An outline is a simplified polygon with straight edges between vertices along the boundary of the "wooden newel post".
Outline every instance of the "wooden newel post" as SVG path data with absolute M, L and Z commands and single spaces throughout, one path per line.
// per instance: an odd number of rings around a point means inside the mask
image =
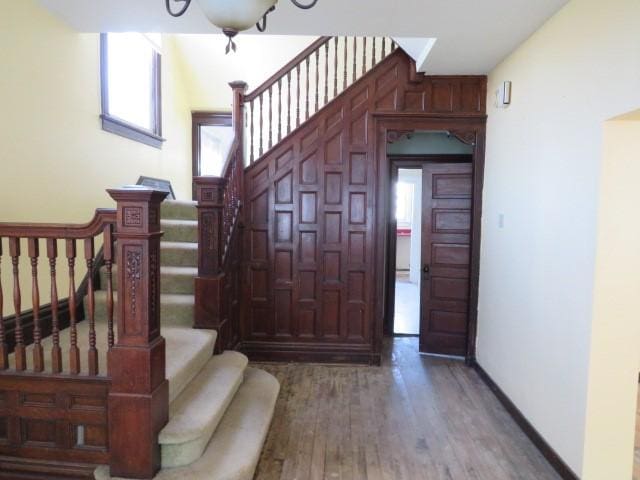
M 248 86 L 246 82 L 240 81 L 235 81 L 228 84 L 231 86 L 233 93 L 233 106 L 232 119 L 235 136 L 241 146 L 243 145 L 244 121 L 244 97 Z
M 194 328 L 218 329 L 222 326 L 223 318 L 221 310 L 222 301 L 221 297 L 224 278 L 224 274 L 222 270 L 223 249 L 223 221 L 224 193 L 226 185 L 226 179 L 218 177 L 195 177 L 196 193 L 198 216 L 198 275 L 195 281 L 195 313 Z
M 160 204 L 168 194 L 146 188 L 127 187 L 107 191 L 117 203 L 116 253 L 118 272 L 118 301 L 117 340 L 108 357 L 108 370 L 111 382 L 108 404 L 110 443 L 110 475 L 129 478 L 150 479 L 159 471 L 161 462 L 158 435 L 168 420 L 168 384 L 165 371 L 165 342 L 160 333 L 160 277 L 159 272 L 160 258 Z

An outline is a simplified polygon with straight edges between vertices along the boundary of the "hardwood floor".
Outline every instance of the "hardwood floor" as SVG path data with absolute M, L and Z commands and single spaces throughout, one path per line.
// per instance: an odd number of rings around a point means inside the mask
M 634 459 L 633 480 L 640 480 L 640 389 L 638 395 L 638 402 L 636 418 L 636 433 L 634 455 Z
M 276 375 L 282 386 L 273 421 L 256 473 L 256 480 L 300 480 L 331 479 L 448 480 L 555 479 L 559 477 L 517 426 L 475 372 L 460 361 L 418 355 L 417 338 L 397 338 L 386 343 L 382 367 L 350 366 L 327 366 L 311 364 L 259 364 L 263 368 Z

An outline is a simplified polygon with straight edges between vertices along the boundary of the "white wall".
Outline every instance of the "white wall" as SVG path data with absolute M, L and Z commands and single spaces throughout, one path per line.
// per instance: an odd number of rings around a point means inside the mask
M 410 281 L 420 286 L 421 272 L 421 230 L 422 208 L 422 171 L 419 169 L 399 169 L 398 180 L 413 184 L 413 215 L 411 229 L 411 234 L 409 243 L 410 247 L 409 259 Z
M 599 195 L 605 190 L 600 177 L 603 167 L 603 128 L 605 120 L 640 107 L 640 3 L 636 0 L 573 0 L 489 74 L 489 98 L 477 355 L 482 366 L 563 459 L 582 478 L 592 480 L 631 478 L 627 432 L 610 419 L 619 414 L 630 425 L 633 421 L 628 390 L 615 383 L 628 381 L 603 373 L 631 362 L 637 367 L 637 346 L 640 342 L 625 319 L 619 321 L 619 327 L 606 341 L 598 338 L 606 328 L 608 311 L 599 310 L 601 282 L 594 280 L 596 257 L 610 245 L 595 243 L 614 241 L 600 234 L 607 222 L 597 223 Z M 492 108 L 494 92 L 505 79 L 513 82 L 512 106 L 504 110 Z M 599 409 L 598 392 L 625 392 L 616 410 Z M 637 221 L 636 203 L 626 204 L 629 222 Z M 613 445 L 605 452 L 597 452 L 597 447 L 604 437 Z M 636 342 L 633 358 L 628 358 L 627 342 Z M 498 215 L 504 214 L 504 228 L 498 229 Z

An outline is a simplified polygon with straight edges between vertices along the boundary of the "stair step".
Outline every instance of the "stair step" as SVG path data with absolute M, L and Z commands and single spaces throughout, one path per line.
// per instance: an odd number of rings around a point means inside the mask
M 244 381 L 229 406 L 202 456 L 195 462 L 188 466 L 161 470 L 153 479 L 157 480 L 252 480 L 271 421 L 280 387 L 278 381 L 270 374 L 262 370 L 246 368 Z M 109 467 L 103 466 L 97 469 L 95 473 L 96 480 L 120 480 L 109 476 Z
M 163 468 L 172 468 L 188 465 L 199 459 L 243 380 L 243 374 L 248 362 L 247 357 L 238 352 L 228 351 L 212 358 L 185 389 L 182 393 L 170 406 L 169 422 L 161 432 L 159 439 L 161 446 Z
M 162 219 L 161 222 L 161 229 L 164 233 L 162 240 L 169 242 L 183 242 L 198 243 L 198 221 L 188 220 Z
M 197 220 L 197 210 L 195 201 L 173 200 L 165 200 L 161 205 L 161 218 L 164 219 L 191 220 Z
M 212 330 L 197 330 L 192 328 L 163 326 L 161 332 L 166 342 L 166 374 L 169 381 L 169 395 L 171 400 L 177 397 L 194 376 L 208 361 L 211 357 L 217 336 L 216 332 Z M 97 321 L 95 326 L 97 340 L 99 372 L 101 376 L 107 376 L 107 326 L 106 322 Z M 85 376 L 88 372 L 87 356 L 89 340 L 89 322 L 85 320 L 77 323 L 77 334 L 81 363 L 81 374 Z M 60 331 L 60 345 L 62 350 L 63 372 L 69 372 L 70 327 Z M 50 336 L 42 340 L 42 346 L 45 353 L 45 372 L 51 373 L 52 369 L 50 353 L 54 337 Z M 33 344 L 27 347 L 27 361 L 28 369 L 32 370 Z M 15 365 L 13 354 L 11 354 L 10 365 Z
M 161 332 L 167 343 L 166 352 L 166 374 L 169 381 L 169 403 L 173 402 L 206 364 L 212 356 L 217 336 L 216 330 L 205 330 L 181 327 L 163 326 Z
M 176 242 L 166 242 L 162 241 L 160 245 L 161 252 L 160 259 L 162 266 L 172 266 L 193 267 L 197 267 L 198 253 L 198 243 Z
M 194 295 L 194 280 L 197 275 L 198 271 L 196 267 L 161 266 L 160 271 L 160 288 L 161 294 L 185 294 Z M 100 284 L 103 289 L 107 286 L 106 278 L 106 267 L 103 266 L 100 270 Z M 113 288 L 117 289 L 117 264 L 112 267 L 113 275 Z
M 169 326 L 188 328 L 192 328 L 194 321 L 194 309 L 195 299 L 193 295 L 181 294 L 160 294 L 160 311 L 161 323 L 162 327 Z M 95 305 L 96 303 L 95 316 L 97 321 L 106 321 L 106 292 L 102 290 L 95 292 Z M 117 294 L 114 292 L 114 300 L 117 304 Z M 85 296 L 85 310 L 87 300 Z

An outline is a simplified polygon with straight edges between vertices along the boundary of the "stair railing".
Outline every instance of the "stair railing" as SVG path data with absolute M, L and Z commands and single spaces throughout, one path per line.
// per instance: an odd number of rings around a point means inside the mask
M 243 96 L 247 86 L 244 82 L 232 82 L 234 100 L 233 121 L 235 136 L 220 177 L 194 177 L 198 212 L 198 275 L 195 281 L 195 303 L 194 324 L 196 328 L 216 329 L 220 338 L 216 345 L 216 351 L 232 348 L 239 330 L 239 313 L 236 305 L 239 301 L 237 281 L 239 273 L 239 251 L 241 230 L 242 204 L 244 181 L 243 148 L 242 138 L 243 130 Z
M 269 150 L 359 79 L 395 50 L 398 46 L 392 39 L 384 37 L 325 37 L 318 39 L 261 85 L 243 97 L 246 114 L 246 122 L 244 134 L 245 165 L 253 164 Z
M 160 332 L 160 204 L 167 193 L 132 187 L 107 191 L 117 203 L 117 210 L 97 210 L 93 219 L 86 225 L 21 223 L 0 223 L 0 263 L 3 258 L 3 243 L 7 244 L 12 269 L 14 323 L 11 336 L 2 315 L 4 295 L 0 276 L 0 382 L 4 400 L 29 396 L 47 387 L 51 393 L 34 395 L 39 399 L 54 396 L 57 400 L 48 407 L 48 418 L 56 418 L 56 460 L 82 458 L 84 463 L 110 463 L 111 475 L 128 478 L 152 478 L 160 467 L 158 434 L 168 420 L 168 385 L 165 372 L 165 344 Z M 40 421 L 37 411 L 33 419 L 21 403 L 3 402 L 3 414 L 11 418 L 7 442 L 0 444 L 0 454 L 40 460 L 41 452 L 29 443 L 21 426 Z M 106 275 L 106 338 L 98 338 L 94 276 L 96 264 L 95 241 L 101 242 Z M 23 317 L 20 267 L 21 247 L 25 242 L 31 272 L 32 320 L 27 337 Z M 84 434 L 74 432 L 79 423 L 103 422 L 98 426 L 108 433 L 108 439 L 103 448 L 77 449 L 85 441 Z M 84 314 L 88 335 L 86 340 L 78 337 L 82 299 L 75 288 L 79 257 L 83 259 L 88 272 Z M 41 305 L 39 269 L 41 241 L 46 247 L 51 305 Z M 58 287 L 60 274 L 56 266 L 62 258 L 67 263 L 69 291 L 68 298 L 60 301 Z M 68 307 L 69 351 L 63 351 L 61 337 L 68 326 L 61 323 Z M 99 365 L 99 351 L 102 347 L 107 350 L 107 366 Z M 67 404 L 84 398 L 91 402 L 91 408 Z M 51 335 L 51 352 L 44 352 L 43 340 Z M 113 265 L 117 265 L 117 292 L 114 292 Z M 64 244 L 64 254 L 59 255 L 58 244 Z M 86 345 L 86 364 L 81 354 Z M 82 255 L 77 250 L 79 242 L 83 245 Z M 47 312 L 46 326 L 41 314 Z M 105 391 L 103 401 L 99 395 L 99 391 Z M 104 413 L 99 404 L 105 402 Z M 22 451 L 25 444 L 31 448 Z

